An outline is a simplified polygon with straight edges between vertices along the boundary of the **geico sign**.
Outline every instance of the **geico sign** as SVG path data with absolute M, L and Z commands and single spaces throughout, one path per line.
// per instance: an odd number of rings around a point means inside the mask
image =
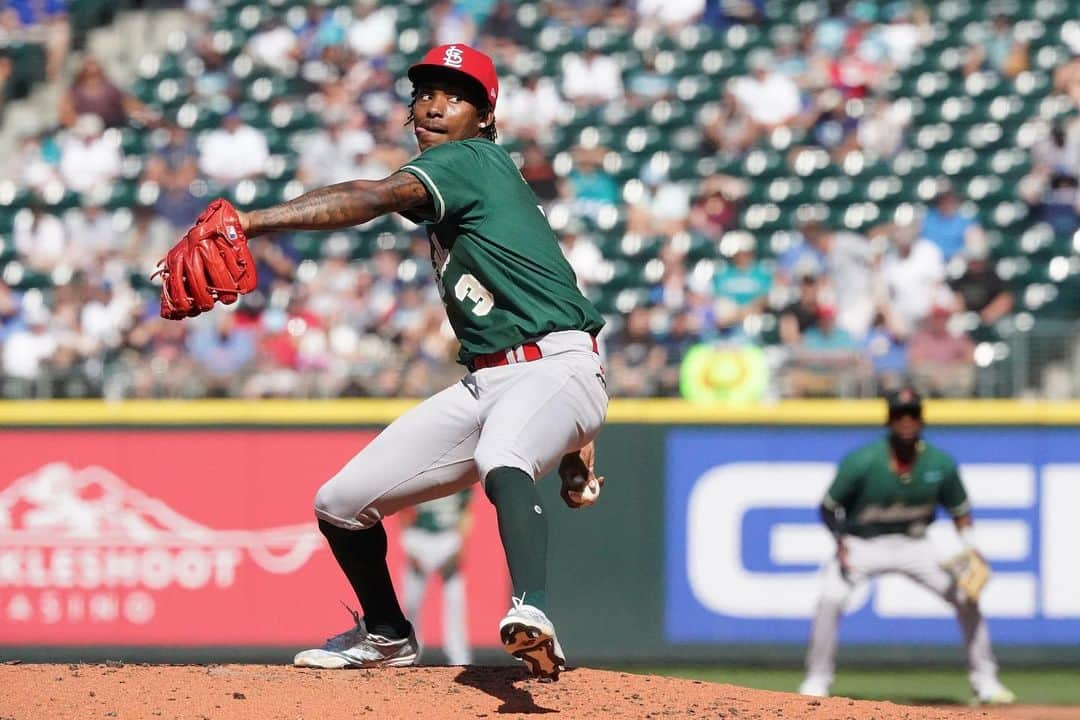
M 834 463 L 796 462 L 742 462 L 716 466 L 699 477 L 690 493 L 687 514 L 687 574 L 693 594 L 703 606 L 720 615 L 748 618 L 810 618 L 818 595 L 817 571 L 782 567 L 817 565 L 832 553 L 832 539 L 818 522 L 783 522 L 781 510 L 816 508 L 833 477 Z M 989 560 L 1022 566 L 1020 570 L 996 570 L 980 604 L 987 616 L 1007 618 L 1080 618 L 1080 565 L 1074 556 L 1080 544 L 1080 523 L 1075 522 L 1076 508 L 1080 507 L 1080 464 L 996 464 L 962 464 L 961 474 L 975 508 L 977 543 Z M 873 613 L 883 618 L 931 618 L 952 616 L 952 609 L 934 595 L 903 576 L 892 574 L 879 578 L 873 593 L 866 587 L 852 599 L 848 611 L 855 611 L 870 603 Z M 767 555 L 772 569 L 748 569 L 744 562 L 744 520 L 749 510 L 776 510 L 778 520 L 769 526 Z M 950 521 L 937 521 L 929 531 L 943 558 L 959 550 Z M 1015 511 L 1016 518 L 979 518 L 979 510 Z

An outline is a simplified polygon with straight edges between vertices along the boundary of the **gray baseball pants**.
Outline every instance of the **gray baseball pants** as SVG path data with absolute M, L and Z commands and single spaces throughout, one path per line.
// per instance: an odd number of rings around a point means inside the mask
M 544 357 L 530 362 L 515 361 L 510 364 L 469 372 L 462 380 L 419 404 L 394 421 L 317 491 L 314 510 L 318 517 L 344 529 L 363 530 L 401 509 L 464 489 L 498 467 L 519 468 L 535 481 L 554 468 L 565 454 L 580 449 L 596 436 L 604 421 L 608 402 L 600 359 L 594 352 L 592 336 L 578 330 L 550 333 L 536 341 Z M 510 359 L 524 357 L 508 349 Z
M 845 536 L 843 541 L 848 553 L 848 575 L 843 577 L 837 558 L 833 558 L 823 566 L 821 577 L 821 592 L 812 626 L 806 664 L 808 682 L 828 688 L 834 676 L 838 626 L 844 606 L 856 587 L 878 574 L 892 572 L 902 573 L 934 592 L 954 607 L 966 647 L 970 683 L 976 690 L 997 683 L 997 666 L 992 650 L 987 624 L 976 603 L 969 602 L 958 588 L 952 575 L 938 564 L 932 542 L 926 538 L 914 538 L 897 534 L 888 534 L 870 538 Z

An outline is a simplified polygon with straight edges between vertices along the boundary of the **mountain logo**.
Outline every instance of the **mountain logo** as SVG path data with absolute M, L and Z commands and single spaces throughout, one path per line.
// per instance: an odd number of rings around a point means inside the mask
M 321 537 L 312 522 L 253 530 L 212 529 L 178 513 L 161 500 L 144 493 L 103 467 L 93 466 L 78 469 L 64 462 L 54 462 L 18 479 L 0 492 L 0 591 L 115 592 L 139 592 L 143 607 L 148 593 L 169 588 L 189 590 L 230 587 L 235 583 L 237 570 L 248 558 L 261 570 L 274 574 L 289 574 L 299 571 L 322 545 Z M 29 611 L 8 609 L 0 614 L 19 621 Z

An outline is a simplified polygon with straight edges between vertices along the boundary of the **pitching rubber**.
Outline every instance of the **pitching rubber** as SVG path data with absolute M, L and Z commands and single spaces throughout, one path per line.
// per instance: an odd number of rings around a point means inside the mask
M 565 659 L 558 654 L 555 645 L 554 637 L 543 632 L 536 627 L 520 623 L 511 623 L 500 629 L 501 641 L 506 651 L 524 662 L 532 675 L 543 681 L 558 681 L 560 671 L 565 670 Z

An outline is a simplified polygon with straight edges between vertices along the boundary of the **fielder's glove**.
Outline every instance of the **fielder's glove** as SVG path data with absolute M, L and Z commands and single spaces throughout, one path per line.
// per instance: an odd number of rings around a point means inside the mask
M 256 286 L 256 267 L 236 210 L 226 199 L 216 199 L 198 217 L 195 224 L 158 264 L 159 269 L 152 276 L 162 275 L 161 316 L 167 319 L 180 320 L 212 309 L 217 300 L 227 305 L 235 302 L 239 295 L 252 291 Z
M 972 549 L 968 549 L 955 556 L 946 563 L 945 567 L 954 577 L 959 588 L 970 602 L 976 603 L 990 576 L 990 566 L 980 554 Z

